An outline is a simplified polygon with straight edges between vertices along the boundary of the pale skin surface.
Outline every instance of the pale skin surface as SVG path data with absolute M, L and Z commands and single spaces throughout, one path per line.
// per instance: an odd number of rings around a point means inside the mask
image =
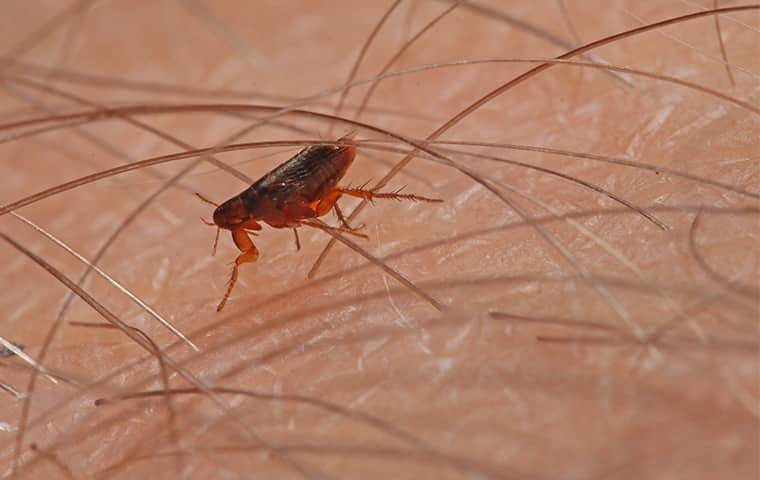
M 192 338 L 202 352 L 194 352 L 102 279 L 91 277 L 84 289 L 128 325 L 141 329 L 175 362 L 206 385 L 270 395 L 259 399 L 220 392 L 216 403 L 197 394 L 149 398 L 94 407 L 96 399 L 165 388 L 157 361 L 122 332 L 72 325 L 68 322 L 106 323 L 102 316 L 77 298 L 41 363 L 67 380 L 38 379 L 17 473 L 20 478 L 237 478 L 690 478 L 758 478 L 757 375 L 758 199 L 664 173 L 566 157 L 479 147 L 452 147 L 539 165 L 595 184 L 650 212 L 670 228 L 666 231 L 603 195 L 537 171 L 461 156 L 452 158 L 495 183 L 527 215 L 544 219 L 538 231 L 493 194 L 455 170 L 417 158 L 387 187 L 446 200 L 442 205 L 375 201 L 356 220 L 370 240 L 352 239 L 433 297 L 442 312 L 343 245 L 337 245 L 312 281 L 305 277 L 329 237 L 320 231 L 300 229 L 301 251 L 296 253 L 291 230 L 265 227 L 253 240 L 261 255 L 255 263 L 241 266 L 238 284 L 222 314 L 215 312 L 237 250 L 223 231 L 216 257 L 209 257 L 214 234 L 198 217 L 211 218 L 211 207 L 191 195 L 195 190 L 220 203 L 248 186 L 214 167 L 202 165 L 155 201 L 117 240 L 98 265 Z M 390 2 L 245 2 L 102 2 L 72 17 L 20 58 L 35 64 L 110 77 L 216 90 L 253 91 L 296 99 L 344 84 L 362 45 Z M 690 174 L 757 195 L 759 115 L 721 99 L 676 85 L 633 76 L 633 87 L 598 70 L 556 66 L 501 95 L 440 137 L 447 140 L 522 144 L 605 155 Z M 679 77 L 757 106 L 759 14 L 755 11 L 720 20 L 735 87 L 722 62 L 713 16 L 660 30 L 698 47 L 699 53 L 655 30 L 593 51 L 609 63 Z M 131 161 L 186 150 L 116 119 L 78 130 L 63 130 L 0 145 L 3 205 L 62 182 Z M 530 68 L 523 63 L 454 67 L 387 80 L 378 87 L 361 121 L 420 140 L 489 91 Z M 107 179 L 18 210 L 90 259 L 128 213 L 189 161 L 162 166 Z M 410 48 L 392 69 L 464 59 L 554 57 L 569 50 L 459 6 Z M 0 336 L 25 344 L 29 356 L 37 359 L 68 289 L 7 243 L 0 248 Z M 630 13 L 648 23 L 700 10 L 698 6 L 675 1 L 565 1 L 563 5 L 582 43 L 641 25 Z M 401 2 L 370 48 L 356 79 L 374 76 L 406 40 L 447 7 L 445 2 Z M 98 88 L 30 74 L 31 78 L 106 106 L 162 103 L 241 103 L 285 105 L 288 99 L 230 98 Z M 205 113 L 169 114 L 139 118 L 195 147 L 212 147 L 248 124 L 238 119 Z M 4 3 L 0 32 L 5 53 L 66 7 L 62 2 Z M 83 266 L 16 218 L 4 215 L 0 230 L 77 281 Z M 557 1 L 492 2 L 492 6 L 575 45 Z M 261 126 L 237 142 L 291 139 L 335 139 L 357 128 L 284 115 L 281 119 L 307 132 Z M 2 123 L 43 115 L 15 94 L 60 112 L 93 109 L 15 86 L 2 95 Z M 11 474 L 23 401 L 0 390 L 0 476 Z M 217 157 L 256 179 L 299 148 L 228 153 Z M 360 148 L 344 185 L 380 179 L 401 156 Z M 25 392 L 31 370 L 18 358 L 0 358 L 0 383 Z M 351 91 L 341 115 L 352 117 L 366 87 Z M 571 224 L 506 188 L 517 189 L 577 223 Z M 333 114 L 337 94 L 307 108 Z M 81 135 L 83 131 L 127 157 L 119 158 Z M 191 386 L 168 366 L 171 388 Z M 356 140 L 385 138 L 359 128 Z M 352 212 L 356 199 L 340 199 L 344 214 Z M 331 411 L 305 399 L 329 402 Z

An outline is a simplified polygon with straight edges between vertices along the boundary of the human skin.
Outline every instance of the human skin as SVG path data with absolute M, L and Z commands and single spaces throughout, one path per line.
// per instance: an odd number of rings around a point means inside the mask
M 163 193 L 122 232 L 98 265 L 189 336 L 201 352 L 192 350 L 105 281 L 92 274 L 83 289 L 123 322 L 144 332 L 169 358 L 162 363 L 123 332 L 92 326 L 108 320 L 77 298 L 42 356 L 68 288 L 7 242 L 0 249 L 0 336 L 26 345 L 26 352 L 63 380 L 37 379 L 21 449 L 16 448 L 24 401 L 0 391 L 0 472 L 24 478 L 664 478 L 758 478 L 757 338 L 758 112 L 682 85 L 631 75 L 624 80 L 598 69 L 557 65 L 501 94 L 441 135 L 443 140 L 520 144 L 608 156 L 656 167 L 659 172 L 571 157 L 473 146 L 453 148 L 525 162 L 592 183 L 653 214 L 667 230 L 602 194 L 540 171 L 459 155 L 443 154 L 482 177 L 501 197 L 454 168 L 417 157 L 384 188 L 444 199 L 443 204 L 374 202 L 353 221 L 370 239 L 346 237 L 423 291 L 439 308 L 343 244 L 335 246 L 313 280 L 306 276 L 330 236 L 301 227 L 301 251 L 296 251 L 291 230 L 265 227 L 253 240 L 261 253 L 256 263 L 245 265 L 224 312 L 216 313 L 237 250 L 224 230 L 215 257 L 210 256 L 215 231 L 202 223 L 214 209 L 191 194 L 196 191 L 219 203 L 248 187 L 238 179 L 205 163 Z M 246 98 L 109 88 L 71 82 L 58 72 L 41 75 L 5 60 L 2 69 L 104 106 L 225 103 L 280 106 L 333 88 L 336 94 L 297 107 L 332 114 L 363 43 L 391 2 L 131 2 L 103 0 L 80 10 L 15 60 L 108 77 L 216 90 L 256 91 L 271 96 Z M 719 21 L 734 82 L 732 87 L 710 16 L 630 37 L 593 50 L 608 63 L 676 77 L 756 106 L 760 14 L 752 10 Z M 128 123 L 123 117 L 0 144 L 3 205 L 72 179 L 122 164 L 186 149 Z M 457 113 L 533 65 L 496 63 L 451 67 L 386 79 L 378 87 L 361 121 L 420 142 Z M 192 159 L 95 182 L 17 210 L 90 259 L 131 211 Z M 458 60 L 556 57 L 569 49 L 460 4 L 412 46 L 390 70 Z M 354 130 L 360 147 L 345 184 L 376 183 L 403 155 L 361 147 L 361 139 L 389 139 L 376 131 L 289 114 L 275 119 L 284 125 L 261 126 L 234 142 L 335 139 Z M 640 26 L 633 13 L 646 24 L 701 10 L 681 1 L 567 1 L 563 5 L 582 43 Z M 447 2 L 401 2 L 370 47 L 355 79 L 374 76 L 406 40 L 447 7 Z M 215 146 L 250 122 L 215 113 L 170 113 L 136 118 L 196 148 Z M 3 79 L 2 122 L 92 108 Z M 5 4 L 0 33 L 6 54 L 66 6 L 58 2 L 13 1 Z M 8 213 L 0 219 L 0 231 L 77 282 L 84 265 Z M 491 2 L 494 8 L 575 45 L 557 1 Z M 254 180 L 299 150 L 295 147 L 217 154 Z M 18 357 L 0 359 L 0 382 L 24 392 L 32 370 Z M 350 90 L 340 115 L 352 119 L 367 85 Z M 115 402 L 119 396 L 168 388 L 183 392 Z M 678 177 L 683 172 L 733 189 Z M 343 211 L 350 212 L 358 201 L 342 198 Z M 199 381 L 193 386 L 177 369 Z M 697 51 L 664 34 L 692 43 Z

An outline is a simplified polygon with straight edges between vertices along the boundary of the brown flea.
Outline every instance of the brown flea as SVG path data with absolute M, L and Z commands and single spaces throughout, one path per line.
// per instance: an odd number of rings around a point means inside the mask
M 213 223 L 220 229 L 230 230 L 235 244 L 241 253 L 235 260 L 228 287 L 216 311 L 222 311 L 237 281 L 239 265 L 257 260 L 259 253 L 248 234 L 262 229 L 261 222 L 275 228 L 292 228 L 296 234 L 296 247 L 301 249 L 296 228 L 304 225 L 315 226 L 307 220 L 320 217 L 334 210 L 341 224 L 339 231 L 365 237 L 354 228 L 349 226 L 336 202 L 343 194 L 368 200 L 385 199 L 439 202 L 443 200 L 396 192 L 377 192 L 363 188 L 344 188 L 337 185 L 353 162 L 356 152 L 356 145 L 348 134 L 337 141 L 335 145 L 316 145 L 305 148 L 293 157 L 265 175 L 241 193 L 218 205 L 213 214 Z M 199 195 L 207 203 L 214 203 Z

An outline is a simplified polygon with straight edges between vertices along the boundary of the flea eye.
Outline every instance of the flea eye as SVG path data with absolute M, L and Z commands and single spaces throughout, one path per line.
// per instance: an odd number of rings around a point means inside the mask
M 234 219 L 229 217 L 226 212 L 224 208 L 220 207 L 215 210 L 213 214 L 213 219 L 214 223 L 218 225 L 223 227 L 232 224 Z

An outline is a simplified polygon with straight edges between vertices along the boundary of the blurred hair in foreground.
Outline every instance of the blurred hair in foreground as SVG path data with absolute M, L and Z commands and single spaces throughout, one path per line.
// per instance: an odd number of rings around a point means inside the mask
M 0 17 L 2 96 L 0 107 L 0 264 L 0 475 L 11 478 L 237 478 L 760 479 L 758 451 L 758 229 L 760 106 L 758 101 L 760 5 L 732 1 L 630 0 L 291 2 L 70 0 L 66 2 L 9 0 Z M 320 218 L 336 229 L 301 229 L 298 252 L 289 229 L 265 229 L 253 240 L 262 254 L 241 272 L 224 313 L 216 313 L 236 250 L 230 241 L 219 241 L 219 256 L 211 258 L 210 208 L 192 194 L 222 203 L 309 144 L 332 141 L 352 132 L 358 149 L 344 185 L 442 198 L 444 203 L 380 202 L 365 210 L 357 197 L 340 200 L 346 221 L 369 239 L 348 235 L 334 214 Z

